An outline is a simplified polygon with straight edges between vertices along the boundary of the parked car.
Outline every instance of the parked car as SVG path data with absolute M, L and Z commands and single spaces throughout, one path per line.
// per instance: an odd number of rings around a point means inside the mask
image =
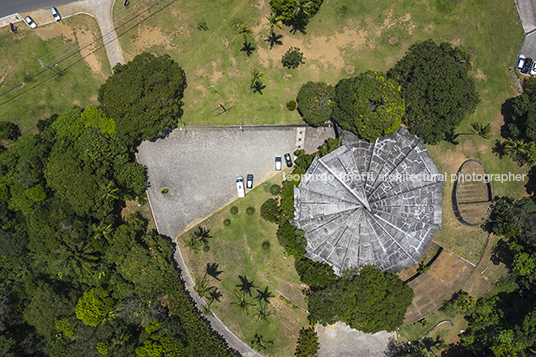
M 293 164 L 292 161 L 291 157 L 289 153 L 286 153 L 284 156 L 286 163 L 287 167 L 292 167 Z
M 245 191 L 244 187 L 243 178 L 242 176 L 238 176 L 236 179 L 236 183 L 238 195 L 239 198 L 241 198 L 245 197 Z
M 26 16 L 24 19 L 29 26 L 33 29 L 34 29 L 38 26 L 36 24 L 30 16 Z
M 536 74 L 536 61 L 533 61 L 532 66 L 530 71 L 530 75 L 535 76 Z
M 275 158 L 275 170 L 277 171 L 281 171 L 282 167 L 282 160 L 281 155 L 276 155 Z
M 253 178 L 254 178 L 253 174 L 248 174 L 247 177 L 246 184 L 246 188 L 251 189 L 253 185 Z
M 521 70 L 523 68 L 525 61 L 525 56 L 521 54 L 521 56 L 520 54 L 517 61 L 516 68 L 517 70 Z
M 60 15 L 55 7 L 51 7 L 53 8 L 50 8 L 51 13 L 53 17 L 56 21 L 60 21 L 61 20 L 61 16 Z
M 530 71 L 532 64 L 532 59 L 528 58 L 526 58 L 522 70 L 521 68 L 521 73 L 526 74 Z

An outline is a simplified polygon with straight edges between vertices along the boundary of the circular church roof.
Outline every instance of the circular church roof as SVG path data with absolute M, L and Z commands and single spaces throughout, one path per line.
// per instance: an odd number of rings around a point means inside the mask
M 412 264 L 417 264 L 437 230 L 441 228 L 443 179 L 425 148 L 421 139 L 401 128 L 396 132 L 380 138 L 373 143 L 358 139 L 355 135 L 345 131 L 344 145 L 323 157 L 315 157 L 300 183 L 294 190 L 295 218 L 292 223 L 299 229 L 304 230 L 307 243 L 305 255 L 315 261 L 324 261 L 333 266 L 335 273 L 340 275 L 346 269 L 372 263 L 382 271 L 397 272 Z

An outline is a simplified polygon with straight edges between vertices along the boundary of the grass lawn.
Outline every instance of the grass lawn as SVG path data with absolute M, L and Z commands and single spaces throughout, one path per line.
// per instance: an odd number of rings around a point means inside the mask
M 35 127 L 38 120 L 47 118 L 53 114 L 62 112 L 73 105 L 85 106 L 97 105 L 97 89 L 111 73 L 104 47 L 98 49 L 93 53 L 89 52 L 104 45 L 100 40 L 80 54 L 77 52 L 79 44 L 87 44 L 101 34 L 94 18 L 86 15 L 77 15 L 58 22 L 42 26 L 32 30 L 23 24 L 19 24 L 17 33 L 11 33 L 8 26 L 0 29 L 0 50 L 2 54 L 0 61 L 0 95 L 0 119 L 17 123 L 23 135 L 37 131 Z M 41 58 L 48 65 L 62 72 L 61 77 L 52 71 L 43 69 L 37 59 Z M 70 58 L 54 66 L 60 59 L 72 54 Z M 25 84 L 4 95 L 11 88 L 24 82 Z
M 281 293 L 301 307 L 307 307 L 301 290 L 299 277 L 295 271 L 293 257 L 285 258 L 284 250 L 278 243 L 276 236 L 277 225 L 268 222 L 260 217 L 260 207 L 264 201 L 272 196 L 269 191 L 271 184 L 276 182 L 275 178 L 247 192 L 246 198 L 240 199 L 219 211 L 199 225 L 211 230 L 210 251 L 194 253 L 183 244 L 189 233 L 189 231 L 176 238 L 193 279 L 204 276 L 207 263 L 218 263 L 218 270 L 223 271 L 220 276 L 221 282 L 210 277 L 210 284 L 224 293 L 220 303 L 216 303 L 215 313 L 223 322 L 228 327 L 244 341 L 249 344 L 256 334 L 262 335 L 265 340 L 274 340 L 274 346 L 266 351 L 275 356 L 288 356 L 293 354 L 299 330 L 303 326 L 308 324 L 306 312 L 280 299 Z M 246 276 L 261 290 L 267 285 L 275 296 L 270 301 L 270 310 L 275 314 L 266 322 L 260 321 L 254 316 L 257 306 L 250 308 L 249 315 L 244 314 L 235 306 L 230 303 L 235 300 L 234 291 L 240 282 L 238 275 Z M 247 207 L 255 207 L 255 213 L 251 216 L 246 214 Z M 235 216 L 230 213 L 231 206 L 236 206 L 239 211 Z M 264 241 L 268 241 L 270 245 L 269 249 L 263 249 L 261 246 Z M 231 220 L 231 226 L 224 226 L 223 222 L 226 218 Z M 281 175 L 277 175 L 277 183 L 280 184 Z
M 415 323 L 401 328 L 397 331 L 399 343 L 406 343 L 409 341 L 419 340 L 437 324 L 442 321 L 448 320 L 454 324 L 454 326 L 447 322 L 438 326 L 426 336 L 427 340 L 429 338 L 433 341 L 441 339 L 447 344 L 455 344 L 459 339 L 458 335 L 460 330 L 464 330 L 467 326 L 467 322 L 463 317 L 463 315 L 457 315 L 454 317 L 449 316 L 441 311 L 437 311 L 420 321 Z M 439 346 L 435 346 L 430 349 L 438 356 L 441 355 Z

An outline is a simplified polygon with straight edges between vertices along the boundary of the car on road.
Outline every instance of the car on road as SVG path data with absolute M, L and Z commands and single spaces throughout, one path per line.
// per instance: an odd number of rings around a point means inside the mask
M 53 8 L 50 8 L 51 13 L 53 17 L 56 21 L 60 21 L 61 19 L 61 17 L 59 13 L 55 7 L 51 7 Z
M 520 54 L 517 61 L 516 68 L 517 70 L 521 70 L 523 68 L 525 61 L 525 56 L 521 54 L 521 56 Z
M 292 161 L 291 157 L 289 153 L 286 153 L 284 156 L 287 167 L 291 168 L 293 164 Z
M 238 195 L 239 198 L 241 198 L 245 197 L 245 192 L 243 178 L 242 176 L 238 176 L 236 179 L 236 183 Z
M 281 171 L 282 167 L 282 160 L 281 155 L 276 155 L 275 158 L 275 170 L 277 171 Z
M 530 75 L 533 76 L 535 76 L 536 74 L 536 61 L 533 61 L 532 66 L 530 71 Z
M 24 19 L 29 26 L 33 29 L 34 29 L 38 26 L 36 24 L 30 16 L 26 16 Z
M 251 189 L 253 185 L 253 178 L 254 178 L 253 174 L 248 174 L 247 177 L 246 183 L 246 187 L 247 189 Z
M 521 73 L 526 74 L 530 71 L 532 63 L 532 59 L 528 58 L 526 58 L 522 70 L 521 68 Z

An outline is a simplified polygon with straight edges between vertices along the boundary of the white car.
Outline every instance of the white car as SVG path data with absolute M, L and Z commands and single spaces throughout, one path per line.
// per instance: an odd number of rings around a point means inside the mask
M 236 183 L 238 195 L 239 198 L 241 198 L 245 197 L 245 192 L 243 178 L 242 176 L 238 176 L 236 179 Z
M 530 73 L 531 76 L 535 76 L 536 74 L 536 62 L 535 60 L 532 64 L 531 68 Z
M 56 21 L 60 21 L 61 20 L 61 16 L 60 15 L 55 7 L 51 7 L 53 8 L 50 8 L 51 13 L 53 17 Z
M 33 29 L 34 29 L 38 26 L 36 24 L 30 16 L 26 16 L 24 19 L 29 26 Z
M 282 167 L 282 159 L 281 155 L 276 155 L 275 158 L 275 170 L 277 171 L 281 171 Z
M 525 61 L 525 56 L 521 54 L 520 56 L 519 54 L 518 60 L 516 65 L 516 69 L 519 70 L 521 70 L 523 68 Z

